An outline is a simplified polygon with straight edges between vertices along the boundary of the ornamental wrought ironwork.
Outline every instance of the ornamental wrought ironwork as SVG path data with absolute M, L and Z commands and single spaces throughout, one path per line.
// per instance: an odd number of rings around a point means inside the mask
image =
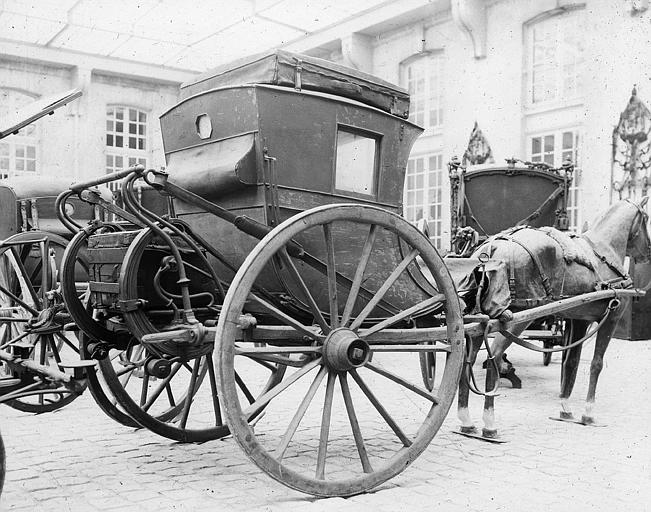
M 492 151 L 488 141 L 479 127 L 476 120 L 470 136 L 467 148 L 464 153 L 462 159 L 462 165 L 464 166 L 481 164 L 494 162 Z
M 619 195 L 620 199 L 626 197 L 635 197 L 637 191 L 641 189 L 641 195 L 646 195 L 649 183 L 649 170 L 651 166 L 651 112 L 638 96 L 636 87 L 634 87 L 627 106 L 620 115 L 619 121 L 613 132 L 612 141 L 613 188 Z

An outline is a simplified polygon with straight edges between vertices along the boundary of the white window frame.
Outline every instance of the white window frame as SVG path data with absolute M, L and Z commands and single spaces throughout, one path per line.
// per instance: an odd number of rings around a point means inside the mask
M 40 174 L 40 133 L 37 124 L 30 124 L 22 129 L 17 133 L 0 140 L 0 179 L 16 176 L 32 176 Z M 10 88 L 2 90 L 7 92 L 8 105 L 3 105 L 11 110 L 29 104 L 38 97 L 24 91 Z M 22 169 L 18 169 L 18 164 L 22 160 Z M 23 156 L 19 155 L 19 150 L 23 151 Z M 32 169 L 28 169 L 31 163 Z
M 408 59 L 401 64 L 401 81 L 403 86 L 410 93 L 410 108 L 409 121 L 422 127 L 429 132 L 441 130 L 444 124 L 443 101 L 443 55 L 440 51 Z
M 581 169 L 580 161 L 582 136 L 580 128 L 574 127 L 568 127 L 563 129 L 551 130 L 532 134 L 527 137 L 527 153 L 529 161 L 536 162 L 543 161 L 555 167 L 560 167 L 565 159 L 570 157 L 575 166 L 572 183 L 569 188 L 567 202 L 567 213 L 570 227 L 570 231 L 579 232 L 581 228 L 580 193 Z M 541 150 L 538 154 L 533 152 L 533 143 L 536 138 L 541 139 Z M 546 148 L 544 144 L 545 139 L 553 138 L 553 143 Z M 571 134 L 571 147 L 567 145 L 567 134 Z
M 334 183 L 334 192 L 374 197 L 376 194 L 381 135 L 347 125 L 337 125 Z M 350 138 L 344 141 L 345 136 Z
M 409 158 L 405 176 L 405 183 L 403 201 L 403 215 L 409 222 L 416 223 L 424 218 L 427 222 L 430 239 L 439 250 L 443 247 L 444 217 L 444 188 L 445 170 L 442 152 L 434 152 L 424 154 L 414 155 Z
M 105 147 L 106 174 L 109 174 L 137 164 L 141 164 L 147 167 L 151 158 L 150 151 L 150 113 L 146 110 L 135 106 L 119 104 L 111 104 L 106 106 Z M 120 182 L 111 182 L 108 187 L 113 191 L 119 190 Z M 130 120 L 131 111 L 136 113 L 136 120 Z M 135 143 L 136 148 L 130 147 L 130 137 Z M 119 110 L 122 114 L 122 120 L 118 119 Z M 132 126 L 136 133 L 129 133 Z M 141 118 L 142 113 L 145 117 L 143 122 Z
M 525 45 L 525 73 L 524 80 L 526 92 L 526 105 L 530 108 L 546 107 L 579 103 L 583 94 L 582 76 L 584 64 L 584 51 L 582 39 L 584 32 L 581 28 L 583 21 L 583 10 L 579 9 L 555 15 L 544 15 L 526 24 L 524 28 Z

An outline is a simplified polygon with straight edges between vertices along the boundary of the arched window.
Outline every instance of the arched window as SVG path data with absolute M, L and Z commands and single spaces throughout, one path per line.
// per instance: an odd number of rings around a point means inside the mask
M 39 170 L 38 161 L 39 133 L 38 128 L 34 123 L 22 129 L 19 133 L 0 140 L 0 178 L 6 178 L 11 176 L 36 174 Z M 0 89 L 0 117 L 8 115 L 14 115 L 16 111 L 35 100 L 35 96 L 14 89 Z
M 582 76 L 584 53 L 582 22 L 583 18 L 581 9 L 558 14 L 554 12 L 544 13 L 525 24 L 526 72 L 527 104 L 531 106 L 552 102 L 566 102 L 582 97 Z
M 148 130 L 148 113 L 142 110 L 133 107 L 116 105 L 109 105 L 106 111 L 106 173 L 112 173 L 137 164 L 148 165 L 149 157 Z
M 408 91 L 410 95 L 410 110 L 409 121 L 414 123 L 426 129 L 440 128 L 443 123 L 443 106 L 442 67 L 443 61 L 441 53 L 433 53 L 409 59 L 402 64 L 402 84 Z

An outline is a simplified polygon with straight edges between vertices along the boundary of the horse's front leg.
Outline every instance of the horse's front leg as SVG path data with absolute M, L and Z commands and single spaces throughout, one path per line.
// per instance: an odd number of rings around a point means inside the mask
M 582 350 L 582 343 L 577 346 L 563 352 L 561 371 L 561 387 L 559 396 L 560 402 L 560 419 L 571 420 L 573 416 L 569 401 L 575 382 L 581 354 Z M 567 340 L 571 343 L 579 339 L 585 335 L 591 322 L 580 320 L 566 320 L 565 329 L 570 331 L 565 334 Z
M 581 421 L 583 424 L 590 425 L 595 423 L 593 412 L 595 400 L 596 388 L 599 376 L 603 367 L 603 359 L 611 338 L 618 319 L 608 319 L 601 328 L 598 333 L 595 345 L 594 353 L 590 368 L 590 377 L 584 412 Z
M 487 360 L 487 368 L 485 384 L 485 390 L 487 393 L 494 389 L 502 371 L 503 356 L 508 347 L 512 344 L 501 334 L 497 333 L 491 345 L 492 360 Z M 497 437 L 497 429 L 495 425 L 494 403 L 495 397 L 490 395 L 486 395 L 484 401 L 483 421 L 484 425 L 482 432 L 482 436 L 490 439 Z M 511 333 L 518 337 L 524 331 L 528 323 L 516 325 L 512 330 Z M 495 371 L 497 366 L 498 372 Z
M 463 372 L 459 383 L 458 396 L 458 417 L 461 423 L 461 433 L 475 433 L 476 429 L 469 413 L 469 385 L 470 371 L 476 360 L 478 352 L 482 342 L 482 337 L 471 338 L 467 344 L 467 357 Z

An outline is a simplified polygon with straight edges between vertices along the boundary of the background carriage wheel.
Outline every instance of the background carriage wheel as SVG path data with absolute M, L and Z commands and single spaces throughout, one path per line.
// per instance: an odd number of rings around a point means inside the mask
M 250 459 L 271 477 L 292 488 L 318 496 L 346 496 L 369 490 L 404 470 L 427 447 L 444 420 L 456 392 L 464 358 L 463 324 L 458 299 L 451 278 L 435 248 L 417 229 L 401 217 L 378 208 L 355 205 L 329 205 L 304 212 L 282 223 L 259 243 L 240 268 L 226 296 L 217 329 L 217 345 L 214 356 L 226 416 L 234 437 Z M 244 400 L 235 383 L 234 369 L 238 359 L 291 357 L 293 367 L 278 384 L 251 404 Z M 267 278 L 269 265 L 274 265 L 304 303 L 311 304 L 312 318 L 300 318 L 251 292 L 256 283 Z M 447 360 L 438 378 L 436 394 L 421 386 L 418 353 L 423 351 L 445 351 Z M 409 278 L 406 269 L 415 262 L 418 255 L 434 276 L 439 295 L 427 297 Z M 412 328 L 411 315 L 442 302 L 447 324 L 439 328 Z M 255 307 L 258 326 L 244 335 L 237 326 L 237 317 Z M 290 257 L 285 245 L 292 240 L 301 245 L 307 253 L 299 258 Z M 247 419 L 263 406 L 267 409 L 253 430 Z M 387 305 L 400 305 L 396 311 L 388 312 L 381 307 L 382 300 Z M 400 243 L 411 248 L 403 258 L 397 249 Z M 426 341 L 437 341 L 436 347 L 421 344 Z M 255 345 L 267 339 L 265 346 Z
M 4 444 L 3 439 L 0 433 L 0 496 L 1 496 L 4 484 L 6 468 L 6 457 Z
M 88 238 L 99 231 L 114 231 L 118 229 L 109 224 L 102 224 L 92 228 L 81 231 L 74 236 L 68 244 L 64 253 L 61 268 L 61 291 L 68 311 L 76 325 L 81 329 L 79 336 L 80 345 L 82 352 L 82 359 L 92 360 L 92 355 L 87 350 L 89 343 L 96 341 L 115 343 L 117 339 L 116 334 L 105 327 L 102 321 L 93 318 L 93 309 L 89 302 L 88 282 L 79 283 L 78 267 L 80 259 L 87 260 L 87 252 Z M 128 427 L 140 428 L 139 424 L 120 407 L 105 381 L 103 373 L 107 372 L 107 365 L 118 364 L 124 360 L 123 350 L 112 350 L 107 356 L 107 361 L 98 361 L 98 367 L 87 369 L 87 384 L 92 397 L 103 412 L 119 423 Z
M 436 352 L 420 352 L 419 357 L 420 365 L 423 382 L 428 391 L 433 391 L 436 380 Z
M 11 353 L 17 352 L 20 346 L 28 347 L 30 357 L 40 364 L 48 366 L 58 366 L 60 370 L 65 371 L 58 363 L 79 361 L 79 347 L 76 335 L 61 328 L 47 332 L 25 335 L 24 328 L 26 322 L 35 318 L 43 312 L 46 294 L 59 288 L 59 270 L 67 240 L 55 234 L 38 231 L 30 231 L 15 235 L 5 240 L 0 247 L 0 306 L 4 320 L 0 319 L 0 347 Z M 22 385 L 32 384 L 30 394 L 5 403 L 10 406 L 25 412 L 40 413 L 53 411 L 70 403 L 83 391 L 83 387 L 76 392 L 66 389 L 62 385 L 56 386 L 43 382 L 39 384 L 25 381 Z M 10 379 L 20 379 L 6 366 L 0 370 L 5 384 L 9 384 Z M 75 272 L 87 276 L 88 264 L 83 258 L 76 263 Z M 44 267 L 49 278 L 42 280 Z M 47 248 L 42 241 L 47 240 Z
M 223 420 L 220 399 L 217 393 L 217 382 L 212 363 L 213 342 L 189 347 L 170 342 L 158 345 L 145 346 L 138 341 L 143 336 L 173 326 L 170 322 L 174 316 L 151 318 L 145 310 L 138 309 L 124 313 L 125 321 L 133 337 L 126 350 L 115 361 L 101 360 L 99 366 L 101 375 L 110 391 L 124 411 L 142 426 L 162 436 L 182 442 L 200 442 L 225 436 L 230 432 Z M 170 254 L 158 243 L 155 250 L 150 249 L 155 236 L 150 230 L 143 230 L 132 242 L 123 261 L 120 277 L 120 299 L 137 299 L 144 290 L 151 290 L 153 272 L 162 258 Z M 248 362 L 238 367 L 238 386 L 251 400 L 282 379 L 284 366 L 268 363 Z M 190 270 L 188 276 L 193 283 L 206 281 L 205 273 Z M 156 374 L 148 369 L 156 365 L 167 368 L 169 375 Z M 179 279 L 175 273 L 167 282 L 175 282 Z M 192 253 L 184 253 L 184 258 L 192 258 Z M 257 368 L 263 368 L 264 374 L 260 375 Z M 254 380 L 248 377 L 253 372 Z

